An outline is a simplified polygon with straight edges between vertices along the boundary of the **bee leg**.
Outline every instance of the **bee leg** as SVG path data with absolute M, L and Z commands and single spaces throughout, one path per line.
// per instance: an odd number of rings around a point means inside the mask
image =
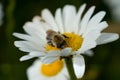
M 63 34 L 63 36 L 66 38 L 70 38 L 68 37 L 67 36 Z

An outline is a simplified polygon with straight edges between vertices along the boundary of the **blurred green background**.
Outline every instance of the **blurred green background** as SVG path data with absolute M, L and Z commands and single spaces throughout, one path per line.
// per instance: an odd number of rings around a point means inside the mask
M 19 61 L 19 58 L 26 53 L 20 51 L 14 46 L 14 42 L 15 40 L 19 40 L 12 36 L 12 33 L 15 32 L 24 32 L 22 28 L 22 27 L 26 21 L 31 21 L 34 16 L 36 15 L 40 15 L 41 10 L 45 8 L 47 8 L 52 11 L 53 15 L 57 7 L 62 7 L 67 4 L 74 4 L 78 9 L 80 5 L 84 3 L 87 3 L 87 8 L 88 8 L 93 5 L 94 5 L 97 7 L 95 11 L 95 13 L 99 11 L 103 10 L 107 12 L 107 14 L 104 19 L 105 20 L 107 20 L 110 26 L 104 31 L 111 32 L 115 32 L 120 34 L 120 21 L 114 21 L 112 18 L 111 9 L 105 2 L 105 0 L 0 0 L 3 6 L 4 17 L 3 18 L 3 23 L 0 27 L 0 80 L 27 80 L 26 74 L 26 70 L 32 63 L 35 59 L 34 57 L 34 59 L 22 62 Z M 84 55 L 86 63 L 86 71 L 84 77 L 83 76 L 82 80 L 120 80 L 120 39 L 116 41 L 108 44 L 97 46 L 94 50 L 93 48 L 94 54 L 94 56 L 93 57 L 89 57 Z M 106 0 L 108 1 L 110 0 Z

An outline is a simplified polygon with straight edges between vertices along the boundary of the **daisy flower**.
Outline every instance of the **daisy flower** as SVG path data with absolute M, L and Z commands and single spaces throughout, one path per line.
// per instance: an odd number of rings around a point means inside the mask
M 62 62 L 64 62 L 65 61 L 58 60 L 52 63 L 53 64 L 48 64 L 46 65 L 42 63 L 40 59 L 39 59 L 35 61 L 32 66 L 30 66 L 27 70 L 27 74 L 28 80 L 59 80 L 57 79 L 62 80 L 70 80 L 69 75 L 67 71 L 66 64 Z M 76 64 L 75 67 L 77 67 Z M 81 74 L 77 75 L 80 76 L 80 75 Z M 60 65 L 61 64 L 63 65 Z
M 28 52 L 28 54 L 19 59 L 22 61 L 27 60 L 35 57 L 39 57 L 42 62 L 47 65 L 51 64 L 57 61 L 58 60 L 62 61 L 64 58 L 66 61 L 70 61 L 65 59 L 71 58 L 73 63 L 73 67 L 77 78 L 81 78 L 84 73 L 85 67 L 84 59 L 81 54 L 84 54 L 85 52 L 90 50 L 98 45 L 107 43 L 118 39 L 118 34 L 114 33 L 104 33 L 101 31 L 108 27 L 108 25 L 106 21 L 102 21 L 106 13 L 103 11 L 98 12 L 98 13 L 93 16 L 93 11 L 94 13 L 95 6 L 93 6 L 90 8 L 89 8 L 87 12 L 83 15 L 86 5 L 87 4 L 83 4 L 76 12 L 76 10 L 75 6 L 71 5 L 65 5 L 63 9 L 59 8 L 57 9 L 55 13 L 55 18 L 48 9 L 44 9 L 41 13 L 41 17 L 37 16 L 33 18 L 32 22 L 27 22 L 23 27 L 25 31 L 27 34 L 14 33 L 13 35 L 23 40 L 19 41 L 15 41 L 15 46 L 19 48 L 21 51 Z
M 30 66 L 27 70 L 27 72 L 28 80 L 58 80 L 56 79 L 63 80 L 69 80 L 69 79 L 68 75 L 67 70 L 64 63 L 63 62 L 59 60 L 51 64 L 48 65 L 52 67 L 47 67 L 49 66 L 44 64 L 44 66 L 40 59 L 39 59 L 35 61 L 32 66 Z M 44 69 L 46 68 L 49 70 Z M 45 73 L 46 75 L 47 76 L 44 75 Z M 63 65 L 58 65 L 61 64 Z M 64 68 L 61 68 L 62 67 Z M 58 71 L 60 72 L 57 72 Z M 56 74 L 58 75 L 55 75 Z M 52 76 L 54 77 L 51 77 Z

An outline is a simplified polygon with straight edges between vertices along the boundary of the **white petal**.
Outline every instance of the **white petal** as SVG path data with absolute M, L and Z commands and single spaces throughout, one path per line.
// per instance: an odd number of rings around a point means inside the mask
M 70 48 L 66 48 L 61 51 L 61 56 L 67 56 L 71 55 L 71 53 L 72 49 Z
M 39 80 L 38 76 L 39 78 L 41 75 L 40 76 L 40 72 L 39 68 L 40 70 L 41 61 L 39 60 L 37 60 L 33 63 L 34 64 L 27 69 L 27 74 L 28 80 Z
M 82 54 L 78 51 L 74 51 L 70 54 L 73 55 L 77 55 Z
M 22 47 L 20 48 L 19 49 L 19 50 L 25 52 L 29 52 L 34 51 L 28 48 Z
M 56 23 L 54 19 L 52 14 L 51 13 L 48 9 L 44 9 L 42 12 L 42 14 L 41 14 L 43 19 L 48 23 L 50 24 L 50 28 L 51 26 L 53 30 L 58 31 L 58 28 Z
M 94 5 L 93 7 L 92 7 L 87 11 L 82 20 L 80 26 L 79 35 L 83 34 L 86 29 L 88 23 L 94 11 L 95 7 Z
M 48 64 L 49 64 L 59 59 L 61 55 L 60 51 L 49 51 L 47 55 L 46 53 L 46 56 L 42 57 L 41 59 L 43 63 Z
M 58 75 L 57 77 L 50 79 L 50 78 L 47 80 L 59 80 L 57 79 L 62 80 L 71 80 L 69 79 L 64 75 Z
M 44 27 L 42 28 L 46 31 L 45 32 L 50 29 L 54 29 L 46 22 L 42 21 L 39 23 Z M 42 18 L 41 17 L 41 19 L 42 19 Z
M 76 16 L 76 18 L 74 22 L 74 25 L 75 31 L 73 32 L 78 33 L 80 27 L 79 24 L 81 22 L 81 18 L 84 10 L 86 6 L 86 4 L 84 4 L 81 6 L 80 7 Z
M 104 21 L 100 23 L 96 26 L 96 30 L 100 31 L 100 32 L 106 28 L 108 27 L 108 25 L 106 21 Z
M 86 31 L 83 35 L 83 37 L 87 35 L 89 32 L 94 30 L 97 31 L 101 32 L 103 30 L 108 27 L 108 25 L 106 21 L 104 21 L 100 23 L 93 27 L 89 28 L 90 29 Z
M 78 51 L 81 53 L 85 53 L 84 52 L 93 48 L 97 45 L 96 43 L 96 39 L 100 36 L 100 32 L 98 31 L 92 30 L 94 31 L 89 32 L 83 39 L 83 42 L 81 47 Z
M 48 52 L 47 56 L 54 56 L 54 57 L 62 55 L 61 54 L 61 52 L 57 50 L 52 50 Z
M 15 46 L 21 48 L 26 48 L 31 50 L 29 51 L 34 50 L 34 47 L 31 45 L 30 47 L 29 44 L 26 43 L 26 41 L 15 41 L 14 44 Z
M 41 61 L 45 64 L 49 64 L 59 59 L 59 57 L 47 56 L 43 57 L 42 56 Z
M 41 17 L 39 16 L 35 16 L 32 21 L 35 23 L 39 24 L 41 19 Z
M 26 55 L 22 57 L 21 56 L 20 61 L 30 60 L 29 59 L 36 57 L 35 56 L 27 55 Z
M 84 52 L 86 53 L 82 53 L 88 56 L 93 56 L 94 54 L 95 53 L 91 50 L 87 50 L 87 51 Z
M 37 16 L 36 15 L 33 19 L 33 23 L 37 24 L 43 28 L 43 31 L 44 29 L 46 33 L 46 30 L 51 29 L 52 29 L 48 23 L 41 17 Z
M 29 52 L 34 51 L 44 51 L 44 47 L 43 47 L 40 45 L 32 43 L 28 41 L 15 41 L 14 43 L 16 47 L 22 48 L 23 49 L 27 49 L 25 50 Z
M 63 77 L 63 75 L 60 76 L 55 79 L 58 80 L 56 79 L 60 78 L 60 80 L 71 80 L 66 76 Z M 53 78 L 53 80 L 54 80 L 54 79 Z
M 23 26 L 25 27 L 23 27 L 26 32 L 32 36 L 33 36 L 41 40 L 46 41 L 46 33 L 40 25 L 30 22 L 28 22 Z
M 77 77 L 77 78 L 81 78 L 83 75 L 85 71 L 85 64 L 83 56 L 79 55 L 75 55 L 77 56 L 73 56 L 73 65 L 75 73 Z
M 75 19 L 76 14 L 76 10 L 75 6 L 67 5 L 63 8 L 63 16 L 64 22 L 65 32 L 73 32 L 74 30 L 73 31 L 74 27 L 73 22 Z
M 46 53 L 44 52 L 30 52 L 29 55 L 38 57 L 42 57 L 46 55 Z
M 32 36 L 32 38 L 36 40 L 36 41 L 33 42 L 41 42 L 45 44 L 47 42 L 46 39 L 46 33 L 42 26 L 38 24 L 30 22 L 28 22 L 24 25 L 23 29 L 24 27 L 24 29 L 28 34 Z
M 104 44 L 117 40 L 119 37 L 119 35 L 115 33 L 102 33 L 100 37 L 97 39 L 97 44 L 99 44 L 97 45 Z
M 63 22 L 63 18 L 62 13 L 60 8 L 59 7 L 56 11 L 55 15 L 55 19 L 57 24 L 59 28 L 59 31 L 62 33 L 64 33 L 64 30 L 63 25 L 64 27 Z
M 25 34 L 21 34 L 21 33 L 13 33 L 13 34 L 15 37 L 17 37 L 21 39 L 25 40 L 25 43 L 27 42 L 27 43 L 33 44 L 32 46 L 34 47 L 35 46 L 38 48 L 39 47 L 40 48 L 40 46 L 43 47 L 46 45 L 45 41 L 42 40 L 41 39 L 39 40 L 34 37 Z M 20 44 L 26 45 L 23 43 L 24 41 L 20 43 Z M 16 42 L 15 43 L 16 46 L 17 46 L 17 44 L 19 44 L 19 43 L 16 44 Z M 27 41 L 28 41 L 28 42 Z M 34 43 L 34 44 L 33 43 Z M 18 47 L 19 47 L 19 46 Z M 27 47 L 26 47 L 27 48 Z M 42 49 L 43 49 L 43 48 Z
M 31 36 L 25 34 L 17 33 L 13 33 L 14 36 L 18 38 L 26 40 L 30 40 L 31 38 Z
M 86 32 L 88 32 L 94 29 L 96 29 L 96 27 L 99 28 L 97 26 L 103 18 L 104 17 L 106 13 L 104 11 L 100 11 L 102 12 L 99 12 L 91 18 L 87 26 Z

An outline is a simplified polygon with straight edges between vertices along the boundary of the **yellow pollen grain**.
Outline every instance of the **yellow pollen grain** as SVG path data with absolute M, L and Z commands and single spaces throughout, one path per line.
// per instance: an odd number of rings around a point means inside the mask
M 40 70 L 43 75 L 50 77 L 57 75 L 62 69 L 63 67 L 63 61 L 62 60 L 58 60 L 50 64 L 42 64 L 41 69 L 42 70 Z
M 79 49 L 81 47 L 83 40 L 82 36 L 76 35 L 78 34 L 70 33 L 64 33 L 65 36 L 67 36 L 66 40 L 65 40 L 67 44 L 67 46 L 72 48 L 73 51 L 75 51 Z

